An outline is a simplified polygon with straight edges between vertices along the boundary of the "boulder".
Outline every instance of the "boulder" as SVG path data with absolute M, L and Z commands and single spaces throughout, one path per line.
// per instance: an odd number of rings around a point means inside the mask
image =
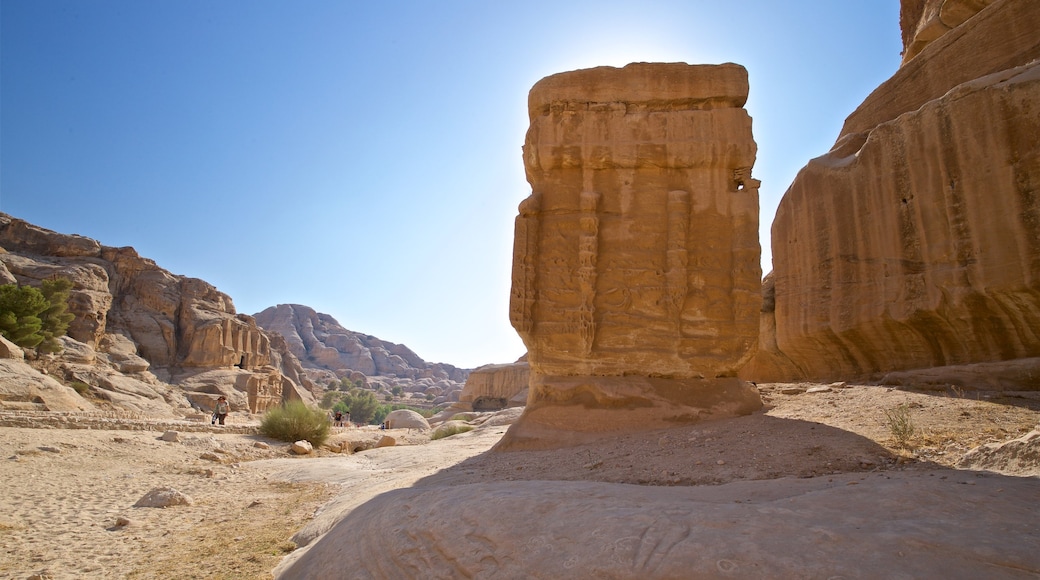
M 417 412 L 409 409 L 399 409 L 390 412 L 387 416 L 385 421 L 390 429 L 412 429 L 429 430 L 430 426 L 427 420 Z
M 304 440 L 300 440 L 292 443 L 290 449 L 294 454 L 301 455 L 307 455 L 313 453 L 313 448 L 312 444 L 308 441 Z

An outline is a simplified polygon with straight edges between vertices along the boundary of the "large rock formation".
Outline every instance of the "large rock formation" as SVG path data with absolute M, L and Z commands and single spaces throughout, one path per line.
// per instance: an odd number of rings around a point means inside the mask
M 992 2 L 906 1 L 902 5 L 907 59 L 897 73 L 873 92 L 849 118 L 833 150 L 805 166 L 781 201 L 772 229 L 775 310 L 764 312 L 762 353 L 741 375 L 761 380 L 877 378 L 890 371 L 1019 360 L 1003 386 L 1040 389 L 1040 278 L 1040 63 L 1040 3 L 1029 0 L 997 0 Z M 934 16 L 953 29 L 931 39 L 937 28 L 913 23 L 929 21 Z M 1022 373 L 1023 358 L 1034 370 Z
M 515 363 L 486 365 L 472 370 L 459 397 L 459 401 L 453 406 L 454 410 L 483 412 L 500 410 L 510 407 L 524 406 L 527 400 L 530 377 L 530 367 L 525 359 Z
M 400 386 L 403 390 L 432 395 L 434 404 L 456 401 L 470 372 L 444 363 L 428 363 L 406 346 L 385 341 L 375 337 L 346 329 L 330 315 L 317 312 L 310 307 L 293 304 L 279 304 L 254 315 L 257 324 L 266 331 L 281 336 L 289 349 L 301 362 L 315 381 L 324 376 L 326 383 L 333 378 L 360 381 L 374 388 Z
M 33 366 L 67 382 L 88 386 L 95 395 L 125 409 L 167 416 L 174 409 L 190 409 L 189 405 L 211 407 L 219 393 L 229 396 L 234 410 L 261 411 L 283 399 L 300 398 L 312 401 L 309 382 L 300 374 L 298 362 L 289 354 L 271 348 L 271 340 L 249 316 L 237 314 L 230 298 L 202 280 L 173 275 L 130 248 L 112 248 L 82 236 L 59 234 L 0 213 L 0 282 L 34 286 L 55 275 L 72 281 L 69 310 L 75 317 L 63 342 L 65 351 L 56 356 L 38 356 Z
M 529 95 L 530 124 L 523 157 L 532 195 L 521 204 L 515 227 L 511 321 L 527 346 L 532 375 L 528 410 L 503 441 L 503 448 L 566 440 L 568 436 L 540 434 L 542 430 L 595 433 L 748 412 L 761 406 L 757 395 L 733 376 L 755 351 L 760 303 L 757 181 L 750 176 L 756 153 L 749 114 L 742 108 L 748 93 L 747 72 L 738 65 L 701 66 L 638 63 L 621 68 L 603 67 L 553 75 L 536 83 Z

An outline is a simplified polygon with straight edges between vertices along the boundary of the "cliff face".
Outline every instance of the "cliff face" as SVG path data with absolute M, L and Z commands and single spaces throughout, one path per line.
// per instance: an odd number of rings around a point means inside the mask
M 168 413 L 169 407 L 210 406 L 216 394 L 226 394 L 236 409 L 258 411 L 289 398 L 310 398 L 302 389 L 311 387 L 292 357 L 272 350 L 270 339 L 251 317 L 237 314 L 230 298 L 202 280 L 173 275 L 130 248 L 112 248 L 85 237 L 53 232 L 0 213 L 0 282 L 35 286 L 48 277 L 61 276 L 73 282 L 68 310 L 75 316 L 69 328 L 65 352 L 52 359 L 42 356 L 37 364 L 68 380 L 82 381 L 115 404 L 142 411 Z M 170 390 L 170 383 L 180 384 L 190 392 L 186 397 Z M 203 376 L 212 371 L 220 371 L 221 378 Z
M 1040 358 L 1040 63 L 1040 4 L 1027 0 L 1000 0 L 988 3 L 943 34 L 924 42 L 919 31 L 907 38 L 917 49 L 890 80 L 877 89 L 849 118 L 833 150 L 808 163 L 783 197 L 772 227 L 773 265 L 772 310 L 764 308 L 760 355 L 740 374 L 759 380 L 878 378 L 891 371 Z M 928 18 L 970 3 L 904 2 L 904 23 Z M 1040 374 L 1016 371 L 1007 386 L 1040 388 Z
M 404 391 L 432 396 L 432 401 L 437 404 L 456 401 L 470 371 L 442 363 L 428 363 L 407 347 L 346 329 L 331 316 L 317 312 L 310 307 L 293 304 L 280 304 L 253 315 L 258 325 L 268 332 L 282 337 L 290 351 L 303 365 L 314 379 L 327 381 L 344 378 L 356 381 L 360 380 L 376 388 L 401 386 Z
M 530 375 L 530 365 L 525 360 L 509 364 L 486 365 L 473 370 L 470 374 L 460 395 L 456 408 L 467 411 L 496 411 L 506 408 L 526 405 Z

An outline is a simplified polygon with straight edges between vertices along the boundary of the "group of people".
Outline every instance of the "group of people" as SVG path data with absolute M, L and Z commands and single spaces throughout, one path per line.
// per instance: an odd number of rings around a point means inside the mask
M 345 426 L 350 424 L 350 412 L 345 413 L 341 411 L 337 410 L 332 415 L 331 419 L 334 426 L 341 427 Z

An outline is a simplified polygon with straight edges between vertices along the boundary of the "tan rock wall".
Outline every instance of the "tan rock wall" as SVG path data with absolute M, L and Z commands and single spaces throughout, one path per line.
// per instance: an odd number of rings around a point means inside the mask
M 749 116 L 742 107 L 748 94 L 747 73 L 740 65 L 697 66 L 641 62 L 621 68 L 603 67 L 554 75 L 537 83 L 529 96 L 530 127 L 524 148 L 524 163 L 533 194 L 520 205 L 515 229 L 510 318 L 528 349 L 531 378 L 526 410 L 499 444 L 498 449 L 545 448 L 570 445 L 619 431 L 648 429 L 752 412 L 762 405 L 757 393 L 734 376 L 753 354 L 757 345 L 761 298 L 760 247 L 758 241 L 758 181 L 750 176 L 756 153 Z
M 463 409 L 480 411 L 495 410 L 517 405 L 516 398 L 522 393 L 526 395 L 530 379 L 530 368 L 528 362 L 518 362 L 513 364 L 487 365 L 473 370 L 470 374 L 455 406 Z M 523 405 L 526 401 L 526 397 L 518 404 Z
M 738 65 L 702 66 L 642 63 L 619 69 L 603 67 L 551 76 L 534 86 L 528 99 L 531 124 L 524 149 L 525 168 L 534 193 L 520 207 L 515 236 L 511 320 L 528 347 L 532 370 L 544 374 L 624 375 L 630 373 L 675 377 L 713 377 L 733 373 L 753 350 L 757 334 L 760 299 L 757 182 L 749 176 L 757 148 L 751 136 L 751 119 L 741 107 L 747 95 L 746 71 Z
M 797 177 L 781 203 L 772 230 L 776 288 L 776 346 L 808 378 L 836 378 L 907 369 L 1040 356 L 1040 64 L 993 74 L 965 84 L 916 110 L 874 128 L 858 148 L 847 144 L 810 163 Z

